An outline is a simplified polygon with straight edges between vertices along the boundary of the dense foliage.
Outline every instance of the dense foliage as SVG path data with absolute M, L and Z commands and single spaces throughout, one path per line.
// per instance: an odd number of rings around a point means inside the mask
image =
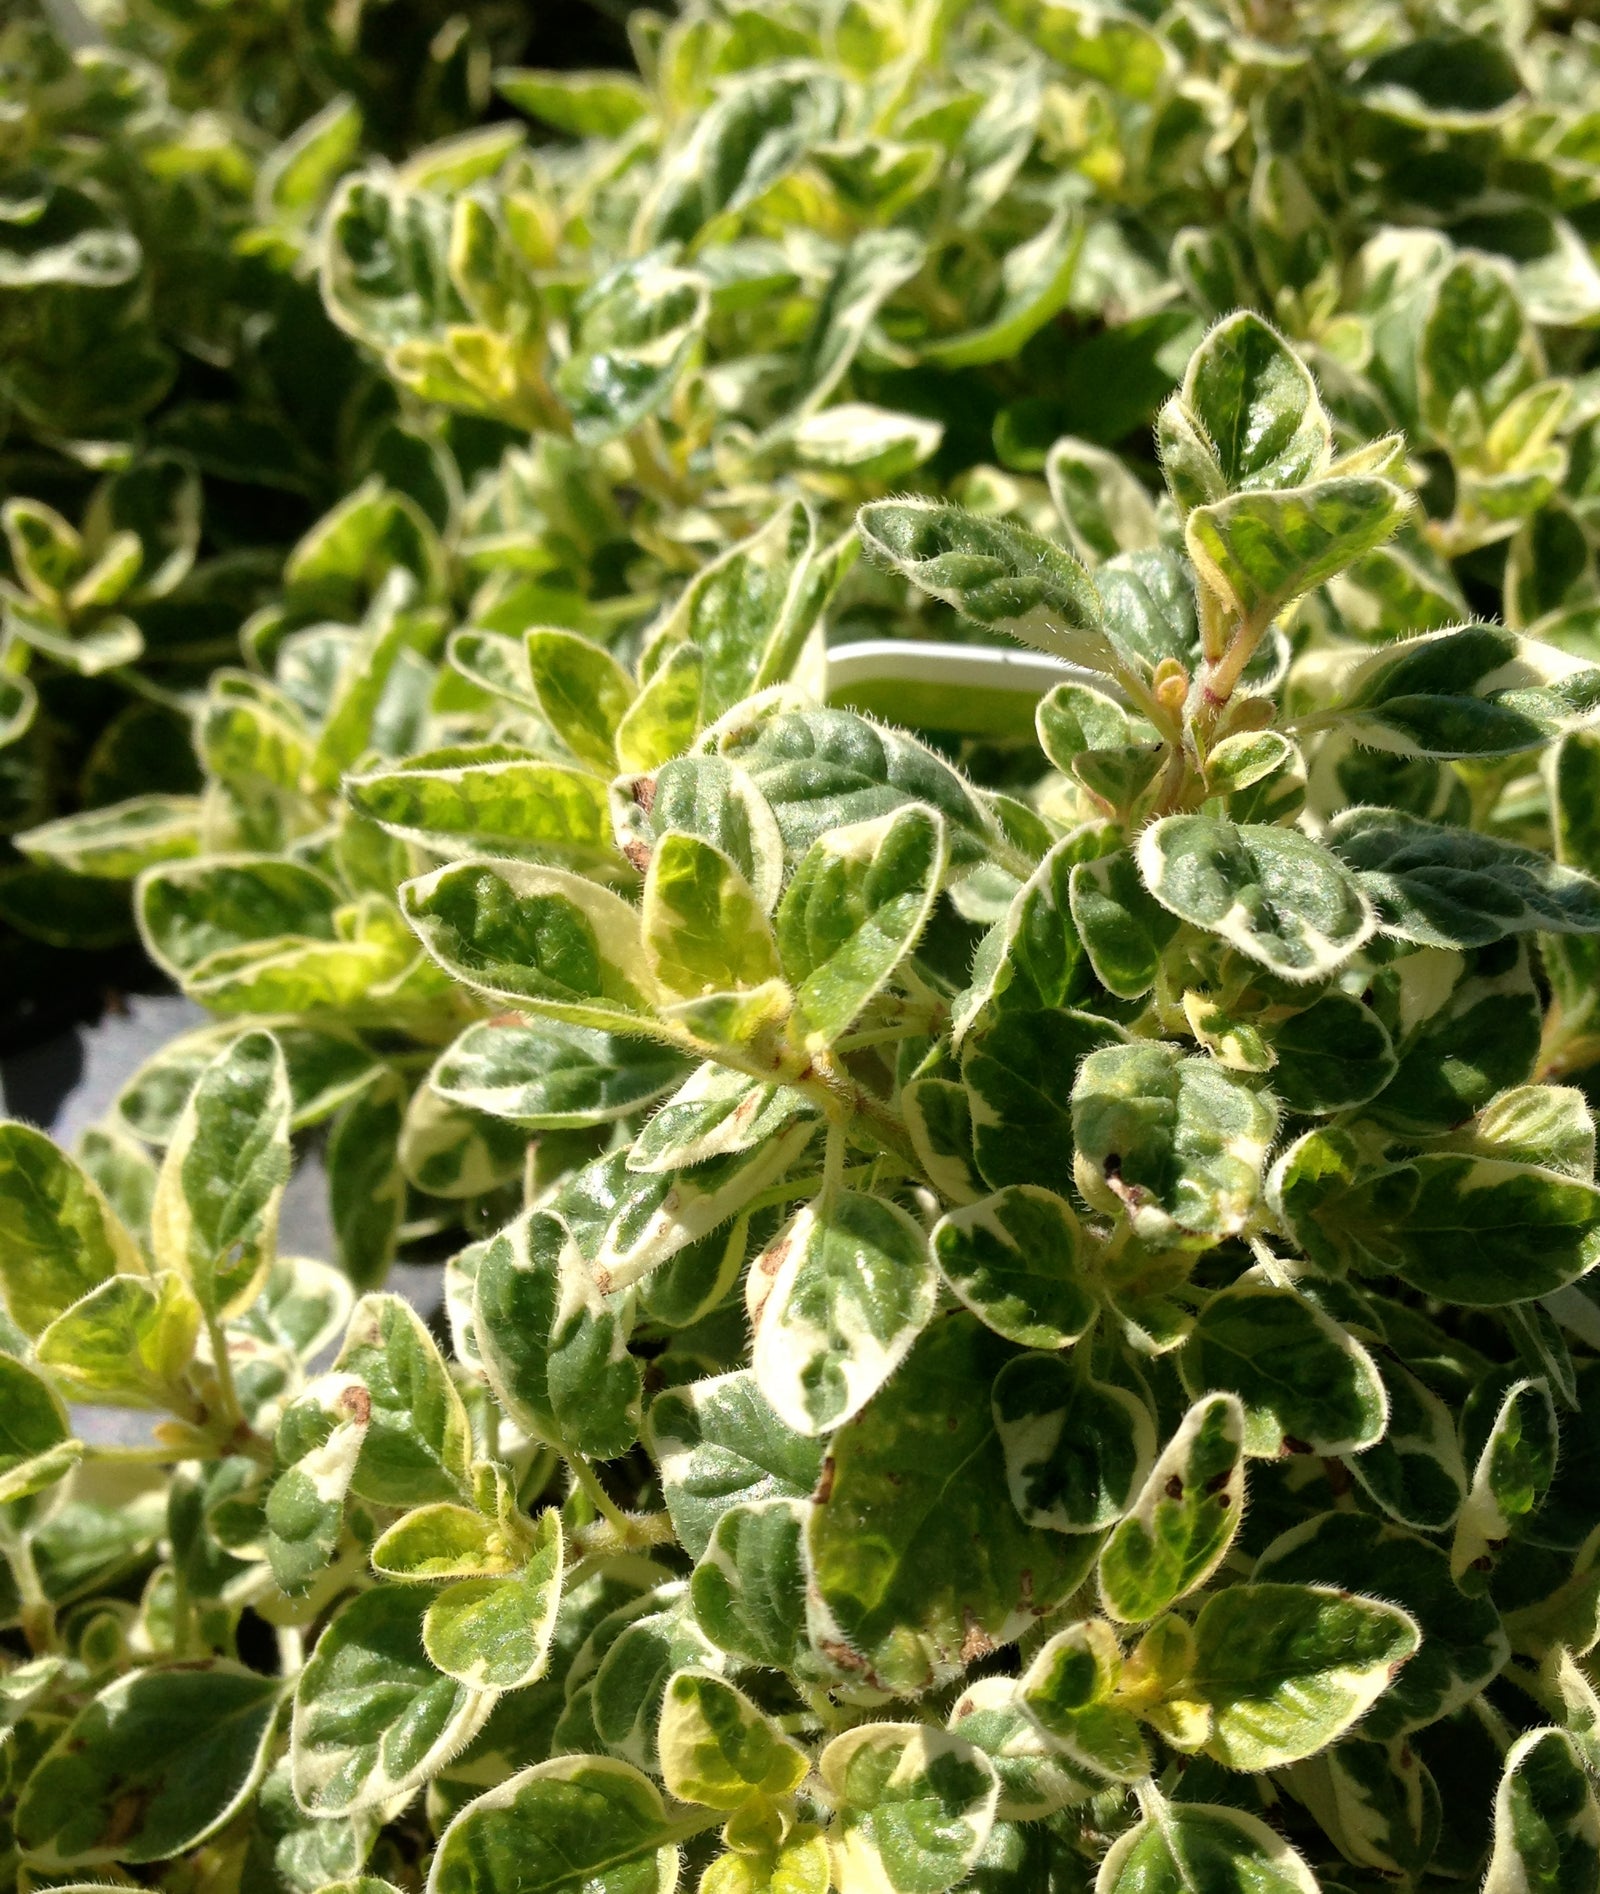
M 1492 1894 L 1600 1889 L 1600 1294 L 1593 1078 L 1600 1063 L 1600 404 L 1588 368 L 1600 315 L 1600 36 L 1552 8 L 1355 6 L 719 5 L 629 19 L 638 71 L 501 70 L 497 93 L 529 118 L 483 121 L 487 59 L 520 56 L 513 17 L 410 14 L 390 91 L 371 62 L 388 9 L 198 11 L 130 0 L 114 53 L 9 28 L 0 262 L 10 744 L 17 852 L 0 911 L 49 938 L 126 925 L 213 1021 L 157 1055 L 71 1155 L 25 1124 L 0 1124 L 0 1621 L 0 1859 L 22 1887 L 463 1894 L 921 1894 L 1299 1894 L 1484 1877 Z M 865 637 L 1031 645 L 1060 663 L 1030 728 L 913 646 L 871 718 L 830 687 L 830 650 Z M 324 1153 L 337 1257 L 278 1254 L 284 1184 L 309 1140 Z M 395 1256 L 438 1262 L 445 1310 L 434 1328 L 382 1284 Z M 104 1408 L 146 1417 L 143 1443 L 106 1444 Z

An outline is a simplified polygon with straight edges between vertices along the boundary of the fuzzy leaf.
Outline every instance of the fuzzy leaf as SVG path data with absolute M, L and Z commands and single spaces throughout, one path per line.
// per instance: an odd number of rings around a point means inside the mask
M 1485 946 L 1520 932 L 1600 934 L 1600 884 L 1581 871 L 1558 865 L 1539 852 L 1502 839 L 1436 824 L 1395 810 L 1360 809 L 1347 812 L 1328 827 L 1327 841 L 1350 869 L 1377 911 L 1381 931 L 1423 946 L 1469 948 Z
M 1102 1530 L 1120 1518 L 1148 1474 L 1158 1446 L 1154 1420 L 1142 1400 L 1125 1388 L 1097 1381 L 1060 1355 L 1033 1352 L 1008 1360 L 994 1380 L 991 1399 L 1012 1501 L 1025 1523 L 1055 1531 L 1088 1533 Z
M 831 1844 L 835 1884 L 841 1894 L 863 1894 L 886 1887 L 898 1894 L 940 1894 L 964 1878 L 973 1866 L 988 1834 L 998 1797 L 998 1779 L 988 1758 L 963 1739 L 924 1725 L 881 1723 L 850 1731 L 832 1740 L 819 1759 L 818 1769 L 840 1812 Z
M 849 1189 L 806 1204 L 754 1269 L 771 1280 L 756 1327 L 752 1359 L 760 1391 L 787 1426 L 802 1434 L 821 1434 L 851 1418 L 894 1371 L 934 1312 L 937 1280 L 925 1231 L 895 1204 Z
M 784 971 L 796 991 L 796 1028 L 809 1048 L 827 1046 L 840 1036 L 913 948 L 927 920 L 944 876 L 946 853 L 943 825 L 935 813 L 915 806 L 820 836 L 803 857 L 776 913 L 775 928 Z
M 429 1894 L 496 1894 L 518 1884 L 528 1894 L 669 1894 L 678 1877 L 679 1859 L 673 1831 L 655 1787 L 635 1767 L 606 1757 L 562 1756 L 516 1773 L 470 1803 L 442 1834 L 429 1880 Z
M 434 1593 L 423 1586 L 383 1585 L 352 1598 L 327 1625 L 296 1685 L 292 1726 L 294 1794 L 309 1814 L 328 1817 L 379 1807 L 428 1778 L 478 1731 L 495 1703 L 495 1692 L 474 1690 L 439 1673 L 424 1653 L 421 1624 Z
M 152 1240 L 158 1263 L 181 1272 L 208 1316 L 238 1314 L 258 1292 L 275 1251 L 279 1203 L 289 1174 L 290 1089 L 282 1051 L 268 1033 L 252 1031 L 231 1044 L 201 1075 L 175 1127 L 158 1177 L 152 1209 Z
M 1138 848 L 1139 867 L 1150 893 L 1171 913 L 1224 939 L 1283 978 L 1306 981 L 1333 971 L 1367 940 L 1376 924 L 1371 907 L 1351 874 L 1331 851 L 1295 831 L 1260 825 L 1238 825 L 1209 817 L 1178 815 L 1164 818 L 1143 831 Z
M 79 1712 L 30 1775 L 16 1811 L 17 1839 L 27 1859 L 41 1872 L 58 1873 L 69 1867 L 162 1860 L 193 1848 L 227 1822 L 247 1801 L 265 1771 L 282 1696 L 280 1681 L 216 1659 L 202 1663 L 137 1670 L 111 1683 Z
M 1044 1349 L 1066 1347 L 1081 1337 L 1093 1321 L 1097 1306 L 1084 1279 L 1081 1230 L 1075 1214 L 1063 1199 L 1036 1187 L 1014 1186 L 942 1218 L 932 1234 L 933 1253 L 941 1274 L 967 1307 L 997 1333 L 1026 1348 Z
M 1362 1345 L 1293 1290 L 1262 1283 L 1242 1282 L 1209 1298 L 1177 1360 L 1189 1391 L 1226 1390 L 1237 1394 L 1245 1413 L 1245 1449 L 1250 1455 L 1273 1458 L 1284 1452 L 1357 1453 L 1380 1439 L 1387 1420 L 1387 1396 L 1375 1363 Z
M 1128 1513 L 1114 1528 L 1101 1553 L 1099 1567 L 1101 1597 L 1109 1614 L 1122 1623 L 1146 1623 L 1208 1578 L 1226 1554 L 1240 1523 L 1244 1493 L 1243 1465 L 1245 1417 L 1236 1396 L 1218 1393 L 1195 1403 L 1155 1463 Z

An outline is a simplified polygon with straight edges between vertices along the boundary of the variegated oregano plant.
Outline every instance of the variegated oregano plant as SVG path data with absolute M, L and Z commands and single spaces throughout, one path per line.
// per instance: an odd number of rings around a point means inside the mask
M 1008 519 L 920 497 L 868 503 L 856 531 L 880 575 L 1065 661 L 1036 721 L 1048 771 L 1020 797 L 981 788 L 920 739 L 816 700 L 801 652 L 845 552 L 818 553 L 804 508 L 694 582 L 645 637 L 637 677 L 576 633 L 534 633 L 527 684 L 566 760 L 467 753 L 357 768 L 323 847 L 367 888 L 340 907 L 317 857 L 147 874 L 141 912 L 166 952 L 268 1016 L 282 980 L 316 978 L 375 1031 L 395 1008 L 442 1048 L 420 1095 L 491 1124 L 517 1154 L 520 1202 L 445 1267 L 448 1349 L 405 1302 L 276 1248 L 292 1135 L 329 1095 L 369 1098 L 346 1162 L 393 1139 L 399 1102 L 291 1030 L 235 1025 L 144 1092 L 158 1158 L 127 1129 L 94 1133 L 74 1159 L 22 1124 L 0 1130 L 0 1490 L 7 1615 L 32 1655 L 0 1676 L 8 1854 L 20 1886 L 524 1894 L 863 1894 L 1292 1893 L 1486 1877 L 1490 1894 L 1591 1894 L 1600 1881 L 1600 1704 L 1587 1662 L 1600 1634 L 1600 1216 L 1590 1106 L 1564 1078 L 1594 1064 L 1600 888 L 1600 668 L 1486 621 L 1359 640 L 1329 603 L 1418 510 L 1404 441 L 1339 442 L 1310 373 L 1265 321 L 1238 314 L 1210 331 L 1158 423 L 1166 496 L 1064 451 L 1053 481 L 1078 558 Z M 274 902 L 317 923 L 291 951 L 229 945 Z M 96 1405 L 150 1412 L 148 1444 L 97 1446 Z M 326 789 L 357 759 L 325 735 Z

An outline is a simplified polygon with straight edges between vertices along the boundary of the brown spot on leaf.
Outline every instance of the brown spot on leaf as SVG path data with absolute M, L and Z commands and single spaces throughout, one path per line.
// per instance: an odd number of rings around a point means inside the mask
M 131 1789 L 115 1799 L 100 1838 L 102 1847 L 114 1848 L 124 1842 L 137 1831 L 152 1797 L 152 1791 L 145 1789 Z
M 636 871 L 642 874 L 647 873 L 651 859 L 651 851 L 645 843 L 635 839 L 623 843 L 621 851 Z
M 1181 1501 L 1184 1496 L 1185 1489 L 1183 1481 L 1178 1475 L 1174 1474 L 1167 1481 L 1164 1488 L 1165 1496 L 1174 1501 Z
M 1205 1483 L 1204 1492 L 1210 1496 L 1221 1495 L 1229 1485 L 1233 1470 L 1229 1468 L 1218 1473 Z
M 1287 1455 L 1309 1455 L 1313 1450 L 1309 1443 L 1289 1434 L 1284 1434 L 1282 1442 L 1282 1452 Z
M 962 1664 L 969 1664 L 989 1654 L 997 1648 L 996 1640 L 974 1621 L 969 1610 L 966 1614 L 967 1626 L 959 1654 Z
M 652 811 L 656 793 L 656 779 L 650 775 L 643 775 L 635 778 L 628 789 L 634 803 L 646 816 Z
M 818 1647 L 823 1655 L 837 1667 L 862 1673 L 870 1673 L 869 1662 L 840 1640 L 823 1640 Z
M 598 1292 L 603 1296 L 609 1296 L 612 1291 L 612 1277 L 609 1271 L 601 1267 L 596 1267 L 593 1271 L 593 1279 Z
M 827 1503 L 830 1498 L 834 1483 L 836 1467 L 834 1458 L 830 1455 L 824 1458 L 821 1469 L 818 1483 L 811 1496 L 813 1503 L 821 1505 Z
M 357 1426 L 366 1426 L 370 1420 L 372 1404 L 371 1395 L 365 1386 L 354 1384 L 342 1391 L 336 1404 L 338 1410 Z

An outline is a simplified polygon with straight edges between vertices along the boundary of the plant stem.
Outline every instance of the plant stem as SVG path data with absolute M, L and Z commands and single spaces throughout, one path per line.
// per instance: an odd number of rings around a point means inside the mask
M 269 1466 L 274 1464 L 273 1446 L 254 1432 L 243 1413 L 232 1368 L 225 1330 L 220 1318 L 208 1313 L 205 1320 L 213 1358 L 218 1410 L 212 1417 L 213 1423 L 221 1422 L 218 1457 L 236 1453 L 245 1455 Z
M 1202 673 L 1202 702 L 1195 720 L 1196 733 L 1202 740 L 1202 754 L 1221 714 L 1230 700 L 1271 621 L 1271 615 L 1261 619 L 1246 618 L 1240 622 L 1221 657 Z
M 161 1466 L 174 1464 L 186 1459 L 200 1459 L 208 1457 L 200 1448 L 185 1449 L 154 1444 L 139 1446 L 90 1442 L 85 1445 L 84 1460 L 111 1465 L 140 1465 Z
M 575 1480 L 596 1510 L 613 1528 L 626 1543 L 633 1538 L 633 1525 L 627 1516 L 607 1495 L 592 1467 L 584 1456 L 574 1453 L 569 1456 L 569 1463 Z
M 44 1589 L 33 1554 L 31 1542 L 26 1536 L 20 1534 L 4 1539 L 3 1549 L 15 1580 L 21 1607 L 21 1625 L 30 1650 L 36 1656 L 50 1654 L 59 1649 L 55 1609 Z

